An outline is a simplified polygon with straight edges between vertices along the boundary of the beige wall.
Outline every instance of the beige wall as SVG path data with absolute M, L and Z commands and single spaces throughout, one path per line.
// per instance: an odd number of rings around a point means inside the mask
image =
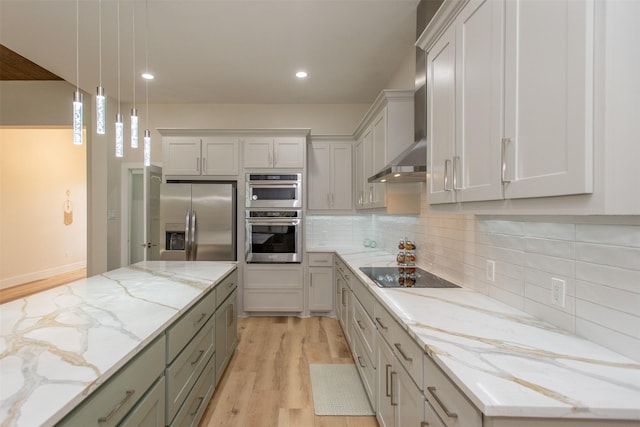
M 78 146 L 72 144 L 72 131 L 68 128 L 23 128 L 0 128 L 0 287 L 2 288 L 85 267 L 86 263 L 86 230 L 87 226 L 86 205 L 86 144 Z M 68 190 L 72 209 L 72 223 L 65 226 L 64 213 Z
M 416 53 L 416 48 L 412 46 L 407 53 L 403 60 L 398 66 L 398 67 L 387 83 L 384 89 L 397 89 L 406 90 L 415 88 Z

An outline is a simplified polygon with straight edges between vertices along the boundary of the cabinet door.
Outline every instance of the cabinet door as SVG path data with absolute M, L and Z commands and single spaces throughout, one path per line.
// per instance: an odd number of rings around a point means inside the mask
M 216 345 L 215 350 L 215 373 L 216 383 L 219 381 L 237 345 L 237 319 L 236 300 L 237 290 L 234 291 L 217 310 L 216 315 L 215 327 L 216 331 L 215 341 Z
M 377 348 L 377 388 L 376 397 L 377 419 L 381 427 L 392 427 L 396 426 L 395 409 L 395 394 L 392 401 L 392 375 L 394 363 L 394 356 L 390 349 L 381 337 L 379 336 Z
M 503 72 L 504 2 L 491 0 L 472 0 L 462 11 L 456 21 L 456 52 L 457 56 L 456 89 L 456 107 L 457 113 L 455 157 L 453 161 L 454 175 L 453 185 L 456 191 L 457 202 L 502 199 L 501 162 L 501 145 L 503 104 L 502 91 Z
M 244 145 L 244 168 L 269 168 L 273 167 L 273 139 L 271 138 L 251 137 L 253 138 L 246 138 Z
M 386 153 L 387 143 L 387 117 L 385 108 L 375 119 L 372 126 L 373 132 L 372 141 L 372 162 L 370 171 L 364 180 L 380 171 L 387 163 Z M 371 208 L 386 207 L 386 184 L 379 183 L 369 184 L 371 187 Z
M 287 138 L 277 138 L 274 140 L 273 155 L 273 166 L 276 168 L 304 168 L 304 139 L 296 137 L 289 137 Z
M 355 189 L 356 187 L 355 201 L 356 209 L 364 208 L 365 203 L 365 187 L 366 189 L 364 178 L 364 141 L 362 138 L 357 144 L 355 150 L 355 158 L 356 156 L 355 165 Z
M 516 0 L 506 2 L 505 127 L 504 136 L 511 142 L 506 144 L 506 179 L 512 181 L 505 185 L 505 198 L 519 198 L 592 193 L 593 169 L 593 139 L 594 1 L 559 0 L 555 1 Z
M 208 137 L 202 139 L 202 165 L 203 175 L 238 175 L 238 139 L 235 137 Z
M 330 184 L 332 179 L 331 166 L 331 144 L 324 142 L 314 142 L 310 144 L 308 156 L 308 209 L 330 209 L 331 193 L 331 189 Z
M 200 175 L 201 171 L 201 141 L 199 137 L 163 137 L 163 171 L 165 175 Z
M 165 427 L 165 378 L 163 375 L 158 381 L 131 411 L 118 427 Z
M 427 122 L 429 146 L 428 151 L 428 202 L 432 204 L 454 202 L 455 198 L 453 187 L 452 173 L 455 142 L 456 113 L 455 108 L 455 27 L 451 25 L 434 45 L 427 55 Z
M 396 406 L 398 426 L 420 426 L 424 419 L 423 413 L 424 405 L 424 398 L 421 391 L 415 385 L 406 371 L 398 364 L 394 372 L 396 372 L 394 388 L 397 393 L 397 398 L 398 406 Z
M 309 267 L 308 273 L 309 293 L 309 311 L 331 311 L 333 308 L 333 269 L 330 267 Z
M 351 143 L 340 143 L 332 145 L 331 150 L 332 159 L 331 182 L 331 209 L 347 210 L 352 208 L 353 194 L 352 177 L 353 173 L 352 150 L 353 148 Z

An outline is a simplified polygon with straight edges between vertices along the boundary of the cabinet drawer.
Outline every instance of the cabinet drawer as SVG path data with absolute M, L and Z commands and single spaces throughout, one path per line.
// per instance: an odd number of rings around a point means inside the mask
M 216 293 L 213 289 L 198 302 L 167 330 L 167 362 L 171 362 L 212 315 L 216 307 Z
M 267 289 L 263 290 L 255 289 L 244 289 L 244 307 L 245 311 L 289 312 L 298 312 L 303 310 L 303 291 L 295 289 L 290 290 L 286 289 Z
M 167 393 L 167 422 L 171 421 L 186 398 L 215 349 L 215 317 L 212 317 L 169 367 L 166 369 Z
M 89 396 L 87 400 L 62 421 L 59 426 L 87 426 L 105 427 L 114 426 L 118 424 L 162 373 L 165 365 L 165 339 L 163 335 L 147 347 L 135 358 L 113 376 L 110 380 Z
M 357 298 L 362 305 L 366 313 L 369 317 L 373 317 L 374 310 L 375 304 L 375 299 L 368 289 L 368 285 L 365 284 L 358 279 L 354 277 L 352 288 Z
M 423 355 L 424 363 L 424 391 L 427 398 L 437 413 L 445 423 L 447 427 L 482 427 L 482 414 L 448 378 L 428 355 Z
M 376 341 L 376 328 L 369 316 L 365 312 L 363 306 L 356 300 L 354 310 L 354 328 L 357 335 L 360 335 L 365 351 L 371 360 L 374 360 Z
M 175 418 L 171 424 L 172 427 L 183 426 L 193 427 L 197 426 L 213 394 L 216 385 L 215 372 L 215 361 L 217 354 L 214 354 L 206 366 Z
M 375 402 L 375 395 L 376 373 L 374 365 L 371 361 L 372 360 L 366 353 L 360 335 L 356 333 L 353 334 L 352 345 L 353 357 L 369 399 L 370 403 Z M 352 328 L 356 329 L 357 325 Z
M 220 306 L 225 300 L 237 287 L 237 271 L 234 271 L 227 276 L 224 280 L 215 287 L 217 306 Z
M 351 282 L 352 278 L 352 274 L 350 270 L 342 260 L 336 257 L 336 268 L 343 278 L 348 287 L 351 288 L 352 286 Z
M 400 362 L 405 368 L 419 389 L 423 391 L 423 359 L 424 353 L 418 345 L 399 324 L 395 321 L 384 307 L 380 304 L 376 302 L 375 307 L 375 321 L 378 329 L 389 345 Z
M 149 427 L 165 427 L 165 378 L 163 375 L 129 414 L 124 421 L 117 427 L 136 427 L 140 426 Z
M 308 253 L 308 262 L 309 266 L 320 266 L 318 267 L 333 266 L 333 253 L 326 253 L 319 252 L 315 253 Z

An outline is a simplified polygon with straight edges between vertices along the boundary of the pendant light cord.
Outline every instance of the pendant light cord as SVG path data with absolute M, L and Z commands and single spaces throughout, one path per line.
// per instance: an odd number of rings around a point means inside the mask
M 102 0 L 98 0 L 99 6 L 99 86 L 102 86 Z
M 118 81 L 117 87 L 118 95 L 118 114 L 122 113 L 121 112 L 120 90 L 120 0 L 118 0 L 117 3 L 117 59 Z
M 132 34 L 133 44 L 132 48 L 133 54 L 133 83 L 132 81 L 133 89 L 133 106 L 135 109 L 136 103 L 136 66 L 135 68 L 136 62 L 136 44 L 135 21 L 135 2 L 132 6 L 133 8 L 133 19 Z
M 148 63 L 149 40 L 148 33 L 149 33 L 148 26 L 148 0 L 145 0 L 145 72 L 149 72 Z M 149 127 L 149 117 L 148 94 L 148 81 L 149 80 L 145 79 L 145 87 L 146 109 L 146 124 L 147 130 Z

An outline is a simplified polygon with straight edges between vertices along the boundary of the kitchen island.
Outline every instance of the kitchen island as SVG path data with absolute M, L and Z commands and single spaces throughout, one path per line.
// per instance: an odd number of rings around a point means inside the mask
M 237 268 L 235 262 L 181 262 L 149 261 L 111 271 L 0 305 L 0 425 L 5 426 L 28 426 L 53 425 L 62 419 L 150 344 L 162 338 L 166 329 L 220 284 Z
M 395 255 L 376 249 L 347 247 L 334 249 L 351 273 L 375 299 L 375 316 L 371 319 L 380 333 L 385 326 L 379 323 L 379 308 L 388 313 L 424 353 L 424 391 L 428 401 L 427 383 L 429 366 L 435 365 L 482 415 L 484 426 L 502 425 L 597 426 L 627 425 L 640 427 L 640 363 L 612 351 L 470 289 L 462 288 L 381 288 L 360 271 L 359 267 L 396 266 Z M 332 251 L 324 246 L 309 251 Z

